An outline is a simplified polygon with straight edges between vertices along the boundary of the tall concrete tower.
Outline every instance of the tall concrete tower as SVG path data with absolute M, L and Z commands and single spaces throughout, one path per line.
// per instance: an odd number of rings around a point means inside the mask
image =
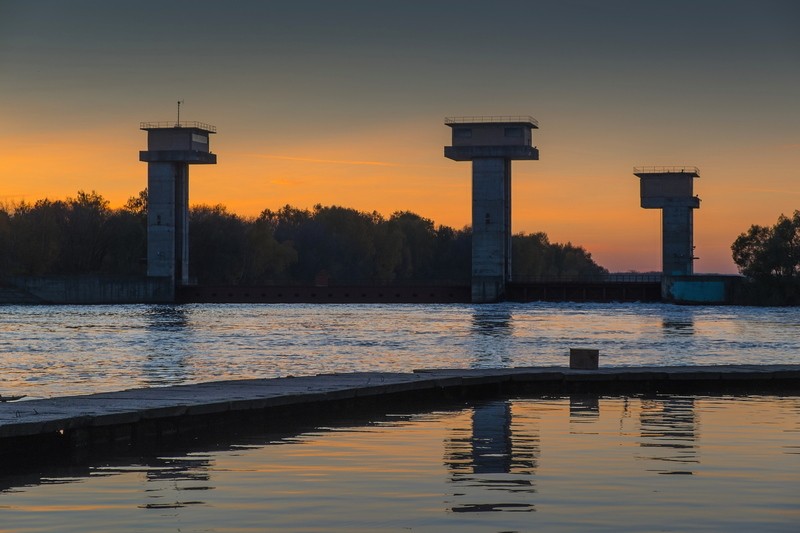
M 648 167 L 635 167 L 633 173 L 640 178 L 640 187 L 641 207 L 662 209 L 662 274 L 667 276 L 692 275 L 693 271 L 694 250 L 693 241 L 693 210 L 699 208 L 700 199 L 693 194 L 693 179 L 699 177 L 698 167 L 674 166 L 650 166 Z
M 140 129 L 148 132 L 148 149 L 140 152 L 140 161 L 148 162 L 148 207 L 147 276 L 172 278 L 176 285 L 186 285 L 189 281 L 188 213 L 189 205 L 189 164 L 216 164 L 217 156 L 209 151 L 209 135 L 217 132 L 214 126 L 197 122 L 145 122 L 140 124 Z
M 498 301 L 504 299 L 506 282 L 511 278 L 511 160 L 539 160 L 539 150 L 532 146 L 532 129 L 538 129 L 538 122 L 530 116 L 512 117 L 447 117 L 444 124 L 452 128 L 452 145 L 444 148 L 445 157 L 457 161 L 472 161 L 472 301 L 478 303 Z

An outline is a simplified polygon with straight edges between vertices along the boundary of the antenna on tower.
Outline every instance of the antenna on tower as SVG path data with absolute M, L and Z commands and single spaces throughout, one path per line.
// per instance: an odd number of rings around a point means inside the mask
M 184 101 L 182 100 L 178 100 L 177 103 L 177 121 L 175 125 L 176 127 L 180 127 L 180 108 L 182 103 L 183 105 Z

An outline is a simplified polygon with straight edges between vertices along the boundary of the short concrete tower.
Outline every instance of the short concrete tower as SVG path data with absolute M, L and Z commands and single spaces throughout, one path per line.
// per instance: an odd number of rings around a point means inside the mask
M 532 146 L 532 129 L 538 129 L 538 121 L 528 116 L 509 117 L 447 117 L 444 124 L 452 128 L 452 145 L 444 148 L 445 157 L 457 161 L 472 161 L 472 301 L 476 303 L 495 302 L 504 299 L 506 283 L 511 277 L 511 160 L 539 160 L 539 150 Z
M 148 162 L 148 205 L 147 276 L 173 278 L 176 285 L 185 285 L 189 283 L 188 215 L 189 211 L 189 164 L 216 164 L 217 156 L 209 151 L 209 135 L 217 132 L 214 126 L 197 122 L 143 122 L 139 128 L 148 132 L 148 149 L 140 152 L 140 161 Z
M 640 178 L 641 207 L 662 209 L 662 272 L 664 276 L 693 275 L 694 248 L 693 243 L 693 210 L 699 208 L 700 199 L 693 194 L 693 179 L 699 177 L 698 167 L 676 166 L 651 166 L 649 167 L 635 167 L 633 173 Z

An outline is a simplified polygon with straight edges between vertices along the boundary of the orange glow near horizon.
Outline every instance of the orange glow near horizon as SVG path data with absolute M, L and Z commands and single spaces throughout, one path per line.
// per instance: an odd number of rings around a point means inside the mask
M 306 209 L 316 204 L 337 205 L 388 216 L 397 211 L 410 210 L 439 224 L 460 228 L 470 224 L 470 165 L 444 159 L 441 148 L 449 142 L 447 129 L 409 122 L 364 132 L 312 139 L 310 143 L 272 143 L 268 151 L 231 132 L 212 137 L 212 150 L 219 155 L 219 165 L 196 165 L 191 168 L 191 204 L 223 204 L 232 212 L 249 217 L 287 204 Z M 546 232 L 552 242 L 571 243 L 589 251 L 598 263 L 613 271 L 656 271 L 660 269 L 660 211 L 640 209 L 638 183 L 627 162 L 623 164 L 611 156 L 595 157 L 591 166 L 582 158 L 569 164 L 569 155 L 542 147 L 541 162 L 513 162 L 513 232 Z M 0 171 L 11 178 L 0 191 L 0 202 L 6 205 L 45 198 L 55 200 L 74 196 L 78 190 L 97 191 L 116 209 L 146 186 L 146 165 L 138 161 L 138 150 L 144 148 L 145 138 L 141 131 L 114 127 L 113 131 L 89 130 L 69 136 L 56 132 L 33 134 L 20 138 L 5 135 L 0 140 L 7 150 Z M 752 224 L 773 224 L 780 213 L 790 214 L 800 195 L 786 180 L 751 184 L 747 168 L 735 174 L 701 166 L 701 178 L 695 181 L 695 191 L 703 201 L 695 216 L 696 272 L 736 273 L 730 254 L 730 243 Z M 791 159 L 771 162 L 778 171 L 786 173 Z M 770 155 L 794 154 L 782 148 Z M 731 177 L 723 183 L 719 176 Z
M 126 528 L 163 527 L 177 518 L 187 528 L 235 519 L 244 524 L 301 524 L 333 523 L 336 528 L 353 527 L 352 511 L 367 525 L 402 524 L 402 517 L 413 516 L 426 524 L 443 523 L 451 530 L 503 523 L 509 530 L 531 525 L 531 516 L 518 512 L 528 508 L 552 523 L 577 525 L 600 522 L 610 527 L 662 523 L 669 512 L 683 512 L 678 528 L 696 525 L 719 528 L 728 522 L 718 520 L 720 512 L 732 513 L 735 523 L 783 525 L 797 521 L 792 489 L 796 474 L 797 456 L 791 452 L 798 400 L 792 397 L 701 397 L 661 395 L 655 398 L 602 397 L 581 393 L 573 396 L 485 401 L 460 408 L 433 405 L 415 414 L 349 421 L 305 431 L 290 426 L 285 436 L 253 431 L 205 447 L 202 440 L 192 453 L 143 458 L 117 457 L 110 466 L 50 474 L 39 480 L 12 480 L 4 502 L 11 528 L 0 531 L 16 531 L 32 522 L 48 528 L 68 520 L 87 529 L 101 529 L 115 519 Z M 669 498 L 652 499 L 651 488 L 668 493 Z M 478 511 L 487 507 L 491 512 L 458 513 L 454 510 Z

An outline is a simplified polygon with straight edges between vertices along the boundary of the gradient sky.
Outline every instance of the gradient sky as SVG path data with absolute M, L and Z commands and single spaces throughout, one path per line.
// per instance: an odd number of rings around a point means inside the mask
M 304 207 L 335 204 L 388 214 L 408 209 L 441 223 L 461 228 L 470 222 L 470 165 L 445 159 L 441 151 L 451 135 L 442 118 L 455 115 L 532 115 L 541 123 L 533 138 L 542 160 L 513 163 L 513 231 L 546 231 L 553 241 L 583 245 L 599 263 L 614 271 L 660 270 L 660 211 L 640 209 L 634 165 L 691 164 L 701 168 L 694 190 L 703 200 L 695 215 L 696 272 L 735 272 L 729 245 L 752 224 L 769 224 L 800 207 L 800 2 L 759 0 L 649 2 L 640 0 L 474 1 L 239 1 L 235 2 L 140 0 L 135 2 L 0 0 L 0 202 L 72 197 L 79 190 L 97 190 L 117 207 L 146 186 L 146 165 L 137 159 L 147 140 L 139 121 L 175 120 L 177 99 L 184 99 L 181 118 L 217 125 L 211 148 L 220 157 L 218 166 L 192 166 L 191 203 L 221 203 L 244 216 L 288 204 Z

